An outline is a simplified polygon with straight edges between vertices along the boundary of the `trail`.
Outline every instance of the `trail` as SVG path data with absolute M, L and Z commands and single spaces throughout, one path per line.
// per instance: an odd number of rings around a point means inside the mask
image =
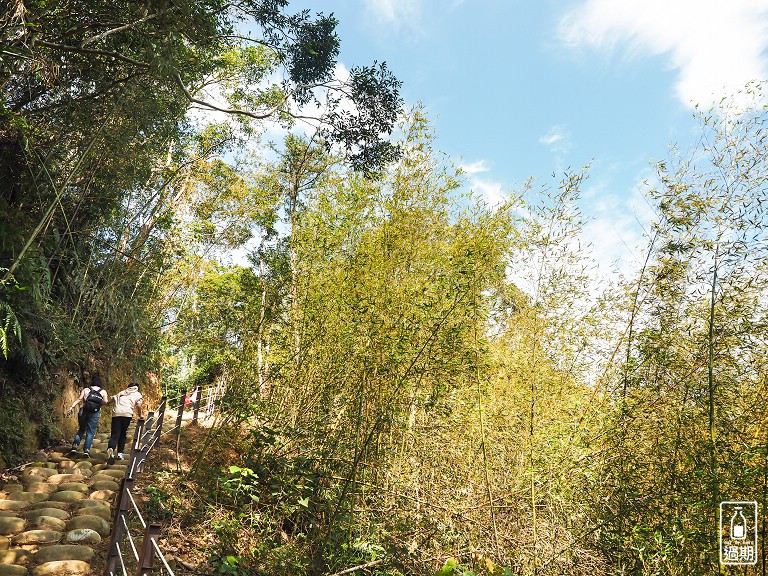
M 122 546 L 118 561 L 130 564 L 138 558 L 134 538 L 128 533 L 136 520 L 143 524 L 136 502 L 142 499 L 123 491 L 134 506 L 120 515 L 116 502 L 120 500 L 122 480 L 132 483 L 143 469 L 143 462 L 156 444 L 176 443 L 177 433 L 166 440 L 166 434 L 175 432 L 190 422 L 196 423 L 200 402 L 185 412 L 183 393 L 173 413 L 165 413 L 165 398 L 157 415 L 150 411 L 146 423 L 141 421 L 141 428 L 131 426 L 125 448 L 132 447 L 131 455 L 127 451 L 124 459 L 108 465 L 106 452 L 109 434 L 102 432 L 95 435 L 88 459 L 81 450 L 71 454 L 69 445 L 59 446 L 49 452 L 39 451 L 32 456 L 30 463 L 0 473 L 0 576 L 40 576 L 74 574 L 104 574 L 106 566 L 112 532 L 116 530 L 118 546 Z M 217 392 L 197 389 L 198 398 L 206 398 L 201 421 L 212 415 Z M 141 438 L 134 443 L 134 435 L 138 432 Z M 133 460 L 132 472 L 128 475 L 128 467 Z
M 14 473 L 5 475 L 0 494 L 0 576 L 23 576 L 30 573 L 34 576 L 65 574 L 98 574 L 103 570 L 111 526 L 111 506 L 119 489 L 119 483 L 126 473 L 126 462 L 119 460 L 108 466 L 106 453 L 108 433 L 97 433 L 91 448 L 91 458 L 85 458 L 81 450 L 74 456 L 68 454 L 69 446 L 61 446 L 48 453 L 40 451 L 33 456 L 33 462 L 14 469 Z

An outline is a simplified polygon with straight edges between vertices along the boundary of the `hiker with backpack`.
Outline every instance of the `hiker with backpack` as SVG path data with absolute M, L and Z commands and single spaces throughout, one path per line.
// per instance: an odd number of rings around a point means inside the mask
M 90 458 L 90 450 L 100 417 L 102 405 L 108 401 L 108 393 L 104 390 L 101 378 L 97 375 L 93 375 L 91 381 L 91 385 L 83 389 L 77 399 L 71 406 L 68 412 L 68 416 L 72 414 L 75 407 L 81 403 L 83 404 L 78 413 L 78 431 L 73 440 L 71 454 L 76 454 L 81 439 L 85 438 L 83 453 L 86 458 Z
M 111 424 L 111 435 L 109 440 L 107 453 L 108 457 L 108 464 L 114 464 L 116 455 L 119 460 L 124 459 L 124 450 L 126 442 L 127 433 L 132 418 L 135 412 L 141 420 L 143 417 L 143 397 L 139 390 L 139 384 L 134 382 L 129 387 L 110 398 L 114 403 L 113 414 Z

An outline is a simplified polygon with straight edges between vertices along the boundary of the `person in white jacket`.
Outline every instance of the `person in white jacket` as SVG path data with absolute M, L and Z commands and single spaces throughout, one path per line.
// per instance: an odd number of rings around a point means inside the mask
M 139 384 L 134 382 L 128 387 L 117 394 L 111 397 L 110 401 L 114 403 L 111 425 L 111 434 L 108 444 L 107 454 L 108 456 L 108 464 L 114 464 L 115 460 L 115 450 L 117 450 L 117 459 L 124 459 L 124 450 L 126 442 L 127 430 L 135 413 L 139 418 L 143 418 L 143 397 L 139 390 Z

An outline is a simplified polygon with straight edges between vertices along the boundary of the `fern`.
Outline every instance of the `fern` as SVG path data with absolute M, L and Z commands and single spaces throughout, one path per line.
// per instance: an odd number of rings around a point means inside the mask
M 21 325 L 15 313 L 8 302 L 0 299 L 0 348 L 5 359 L 8 359 L 9 334 L 14 335 L 21 344 L 22 334 Z M 5 275 L 6 277 L 0 280 L 0 288 L 6 289 L 24 290 L 25 288 L 18 285 L 14 277 Z M 6 273 L 10 271 L 6 268 L 0 268 L 0 273 Z
M 8 354 L 9 334 L 14 335 L 21 343 L 21 326 L 14 312 L 8 303 L 0 300 L 0 347 L 4 356 L 7 360 Z

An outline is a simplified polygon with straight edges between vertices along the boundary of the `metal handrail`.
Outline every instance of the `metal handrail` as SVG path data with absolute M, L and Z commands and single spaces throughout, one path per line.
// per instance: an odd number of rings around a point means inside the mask
M 176 432 L 179 427 L 175 425 L 174 426 L 174 427 L 169 429 L 164 432 L 160 434 L 160 437 L 164 436 L 169 433 Z
M 130 490 L 127 490 L 127 494 L 130 500 L 134 510 L 142 526 L 142 528 L 146 528 L 147 525 L 142 516 Z
M 139 555 L 135 545 L 135 543 L 128 527 L 126 517 L 122 516 L 123 525 L 136 561 L 139 561 Z
M 156 541 L 152 538 L 151 543 L 159 557 L 162 563 L 166 569 L 169 573 L 169 574 L 174 575 L 174 572 L 169 565 L 166 559 L 164 554 L 159 547 Z
M 123 576 L 128 576 L 121 544 L 122 536 L 127 535 L 129 543 L 138 566 L 137 576 L 145 576 L 152 570 L 156 554 L 170 576 L 175 576 L 156 540 L 160 532 L 160 526 L 152 524 L 148 525 L 142 516 L 132 492 L 135 473 L 142 472 L 146 458 L 162 436 L 175 430 L 180 436 L 186 394 L 178 396 L 183 399 L 177 408 L 177 419 L 173 427 L 166 431 L 162 430 L 164 417 L 168 402 L 166 397 L 162 398 L 156 412 L 149 412 L 146 420 L 138 419 L 132 444 L 130 458 L 116 503 L 116 514 L 112 529 L 112 535 L 104 576 L 114 576 L 115 563 L 119 560 Z M 194 411 L 192 423 L 196 423 L 203 393 L 206 393 L 206 417 L 210 417 L 211 413 L 215 408 L 215 399 L 211 401 L 212 393 L 211 386 L 204 390 L 198 386 L 195 390 L 196 397 L 191 407 Z M 134 538 L 128 527 L 129 503 L 145 532 L 141 552 L 137 550 Z
M 119 557 L 122 570 L 123 576 L 127 576 L 127 572 L 122 554 L 119 544 L 120 543 L 116 543 L 116 547 L 118 552 L 118 557 Z M 112 574 L 112 572 L 109 573 Z

